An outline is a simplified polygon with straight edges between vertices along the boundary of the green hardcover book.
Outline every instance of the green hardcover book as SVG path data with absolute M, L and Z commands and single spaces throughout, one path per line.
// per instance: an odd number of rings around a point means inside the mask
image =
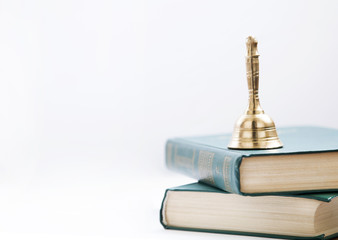
M 268 194 L 295 193 L 338 190 L 338 130 L 334 129 L 317 127 L 291 127 L 278 129 L 279 136 L 285 147 L 279 149 L 265 150 L 231 150 L 226 147 L 231 139 L 231 134 L 226 134 L 196 137 L 178 138 L 168 140 L 166 146 L 166 163 L 169 169 L 173 169 L 200 181 L 228 192 L 245 195 L 256 194 Z
M 160 220 L 163 226 L 168 229 L 184 230 L 244 235 L 279 238 L 294 239 L 331 239 L 338 236 L 338 203 L 337 192 L 332 193 L 288 195 L 283 196 L 277 195 L 251 196 L 245 196 L 226 192 L 202 183 L 194 183 L 178 187 L 167 189 L 162 204 L 160 212 Z

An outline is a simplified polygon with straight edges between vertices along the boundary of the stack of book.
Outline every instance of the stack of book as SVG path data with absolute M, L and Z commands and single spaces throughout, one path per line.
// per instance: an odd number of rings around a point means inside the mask
M 209 136 L 169 139 L 166 145 L 166 163 L 169 169 L 175 170 L 199 180 L 198 182 L 166 190 L 160 213 L 161 224 L 168 229 L 173 229 L 246 235 L 294 239 L 331 239 L 338 236 L 338 190 L 338 130 L 318 127 L 290 127 L 279 129 L 279 136 L 284 144 L 284 148 L 269 150 L 229 150 L 227 146 L 231 138 L 231 134 Z

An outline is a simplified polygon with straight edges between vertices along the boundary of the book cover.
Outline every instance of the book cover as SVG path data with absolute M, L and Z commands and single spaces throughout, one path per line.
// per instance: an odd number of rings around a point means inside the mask
M 225 134 L 206 136 L 169 139 L 166 144 L 166 164 L 168 168 L 182 173 L 205 183 L 211 185 L 228 192 L 240 194 L 276 194 L 288 192 L 297 193 L 297 192 L 330 191 L 338 189 L 338 153 L 338 130 L 329 128 L 315 127 L 290 127 L 278 129 L 280 139 L 284 144 L 283 148 L 268 150 L 234 150 L 226 148 L 231 138 L 231 134 Z M 277 169 L 267 169 L 271 172 L 276 171 L 275 175 L 265 175 L 264 164 L 257 165 L 255 170 L 253 168 L 247 178 L 250 184 L 250 178 L 257 177 L 264 178 L 260 181 L 273 183 L 279 178 L 277 185 L 271 187 L 271 189 L 261 189 L 249 191 L 243 191 L 241 184 L 244 176 L 244 170 L 241 177 L 241 170 L 243 159 L 250 159 L 246 162 L 249 164 L 255 162 L 250 160 L 258 157 L 273 160 L 279 164 Z M 317 157 L 310 161 L 311 156 Z M 289 185 L 286 184 L 285 180 L 289 180 Z M 324 152 L 331 155 L 322 155 Z M 279 155 L 280 160 L 276 161 Z M 285 157 L 290 158 L 285 161 Z
M 218 233 L 288 239 L 332 239 L 338 236 L 337 231 L 338 218 L 334 217 L 338 215 L 338 205 L 337 198 L 338 192 L 324 193 L 315 193 L 291 195 L 279 196 L 243 196 L 226 192 L 202 183 L 195 183 L 167 189 L 164 196 L 160 212 L 160 221 L 164 228 L 169 229 Z M 191 196 L 186 202 L 184 196 L 177 199 L 167 197 L 171 192 L 196 192 L 202 194 L 195 196 Z M 221 196 L 225 196 L 224 200 L 210 196 L 215 194 Z M 325 213 L 324 207 L 329 204 L 333 205 Z M 227 201 L 227 196 L 232 197 L 236 199 Z M 320 224 L 318 218 L 322 218 Z M 197 218 L 201 219 L 195 223 Z M 219 204 L 224 202 L 224 206 Z M 241 216 L 244 212 L 245 217 Z M 176 208 L 172 207 L 176 204 Z

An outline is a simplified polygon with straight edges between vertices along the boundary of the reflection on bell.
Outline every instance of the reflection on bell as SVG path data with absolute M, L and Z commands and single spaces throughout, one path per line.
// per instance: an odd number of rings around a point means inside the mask
M 235 149 L 268 149 L 279 148 L 283 146 L 277 134 L 274 122 L 269 116 L 265 114 L 260 105 L 258 94 L 259 84 L 259 62 L 257 50 L 257 42 L 253 37 L 249 36 L 246 43 L 247 47 L 246 68 L 249 93 L 249 105 L 244 115 L 243 115 L 237 120 L 230 144 L 229 143 L 228 148 Z

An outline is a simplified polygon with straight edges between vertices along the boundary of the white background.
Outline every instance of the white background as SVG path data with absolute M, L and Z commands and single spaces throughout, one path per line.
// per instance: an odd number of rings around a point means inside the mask
M 165 188 L 188 183 L 194 180 L 166 171 L 164 163 L 164 141 L 171 137 L 231 132 L 235 121 L 245 110 L 247 102 L 247 89 L 245 75 L 245 38 L 252 34 L 259 40 L 260 63 L 260 95 L 263 109 L 274 119 L 277 127 L 296 125 L 317 125 L 338 128 L 337 98 L 338 38 L 338 2 L 326 1 L 110 1 L 17 1 L 0 1 L 0 239 L 7 239 L 182 239 L 255 239 L 247 237 L 163 230 L 159 222 L 159 209 Z

